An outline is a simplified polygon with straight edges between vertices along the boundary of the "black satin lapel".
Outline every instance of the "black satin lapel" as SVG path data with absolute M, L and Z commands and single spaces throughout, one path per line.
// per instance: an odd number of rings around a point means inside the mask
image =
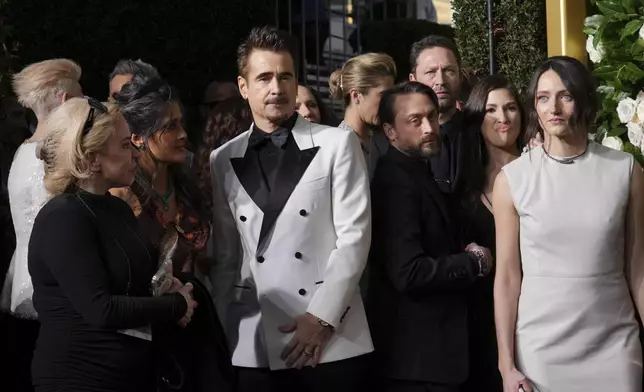
M 253 201 L 263 211 L 269 200 L 269 191 L 260 167 L 258 158 L 254 151 L 250 150 L 243 157 L 230 159 L 233 168 L 240 182 Z
M 264 214 L 258 244 L 258 249 L 261 249 L 284 206 L 304 173 L 307 169 L 320 147 L 315 147 L 308 149 L 300 150 L 294 139 L 290 139 L 287 144 L 283 155 L 278 166 L 274 185 L 267 204 L 263 210 Z
M 449 212 L 443 195 L 436 184 L 434 182 L 433 178 L 430 178 L 423 181 L 423 186 L 430 196 L 432 200 L 442 214 L 443 218 L 448 225 L 450 224 Z

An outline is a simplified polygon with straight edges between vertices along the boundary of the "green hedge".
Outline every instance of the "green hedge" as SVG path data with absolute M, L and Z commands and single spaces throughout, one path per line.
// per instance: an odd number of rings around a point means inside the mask
M 494 12 L 494 24 L 496 48 L 495 53 L 497 71 L 506 75 L 522 91 L 527 85 L 532 73 L 539 63 L 547 58 L 546 19 L 545 0 L 494 0 L 493 8 Z M 464 64 L 471 69 L 480 77 L 489 74 L 487 0 L 453 0 L 452 5 L 454 13 L 455 39 L 460 49 Z
M 157 66 L 162 74 L 180 89 L 183 100 L 197 104 L 207 83 L 216 78 L 233 80 L 236 75 L 236 46 L 254 25 L 275 24 L 275 7 L 263 0 L 228 1 L 218 0 L 182 0 L 132 1 L 69 0 L 59 1 L 25 0 L 1 0 L 7 2 L 3 7 L 3 12 L 14 27 L 15 38 L 20 42 L 19 56 L 23 65 L 53 57 L 64 57 L 76 60 L 83 68 L 82 84 L 86 93 L 100 98 L 107 97 L 107 77 L 117 61 L 124 58 L 140 58 Z
M 405 20 L 369 21 L 364 21 L 361 27 L 361 44 L 363 52 L 376 52 L 387 53 L 394 59 L 396 63 L 399 80 L 407 80 L 411 69 L 409 62 L 409 56 L 412 44 L 426 36 L 434 34 L 454 38 L 454 34 L 453 30 L 450 26 L 438 24 L 422 20 Z

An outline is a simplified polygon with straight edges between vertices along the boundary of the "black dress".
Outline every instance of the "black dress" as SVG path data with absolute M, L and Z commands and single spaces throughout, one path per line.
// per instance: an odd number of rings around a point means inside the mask
M 470 356 L 469 376 L 463 390 L 470 391 L 499 392 L 503 390 L 501 377 L 498 368 L 498 352 L 495 327 L 493 290 L 494 282 L 494 269 L 488 276 L 475 282 L 468 295 Z M 492 254 L 495 255 L 495 225 L 493 215 L 480 198 L 479 196 L 468 205 L 465 228 L 467 241 L 476 243 L 491 250 Z
M 152 323 L 174 323 L 185 314 L 187 304 L 179 293 L 160 297 L 150 297 L 150 282 L 156 266 L 156 255 L 137 232 L 137 222 L 129 206 L 119 198 L 79 192 L 55 197 L 44 206 L 36 218 L 29 246 L 29 268 L 34 288 L 33 302 L 42 324 L 32 363 L 32 376 L 36 391 L 117 392 L 154 390 L 154 365 L 151 342 L 118 332 L 118 330 L 143 327 Z

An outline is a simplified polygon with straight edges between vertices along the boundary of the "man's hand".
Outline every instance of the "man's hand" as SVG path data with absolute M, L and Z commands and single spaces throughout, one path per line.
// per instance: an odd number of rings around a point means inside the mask
M 484 271 L 482 271 L 486 277 L 491 271 L 493 267 L 494 262 L 492 254 L 490 250 L 475 243 L 471 243 L 466 247 L 465 251 L 469 253 L 474 253 L 478 251 L 482 252 L 485 258 L 486 262 L 486 267 Z
M 319 363 L 323 351 L 334 330 L 330 327 L 323 327 L 315 316 L 307 313 L 294 319 L 292 323 L 279 327 L 281 333 L 290 333 L 295 332 L 294 336 L 284 349 L 281 354 L 280 358 L 286 362 L 287 367 L 301 369 L 310 362 L 311 366 L 316 367 Z

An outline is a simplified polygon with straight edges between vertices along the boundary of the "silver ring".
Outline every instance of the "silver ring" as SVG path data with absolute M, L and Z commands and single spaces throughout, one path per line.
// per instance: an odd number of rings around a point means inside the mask
M 313 353 L 309 351 L 306 351 L 306 349 L 303 353 L 304 355 L 308 357 L 312 357 L 313 355 Z

